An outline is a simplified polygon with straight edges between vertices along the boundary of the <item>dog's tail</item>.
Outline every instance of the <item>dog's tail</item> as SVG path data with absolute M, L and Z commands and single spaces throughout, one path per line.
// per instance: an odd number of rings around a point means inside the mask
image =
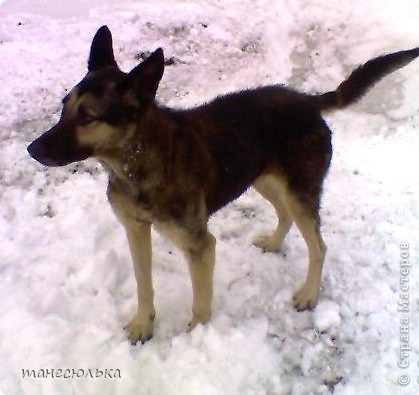
M 406 65 L 419 56 L 419 47 L 413 49 L 396 52 L 375 58 L 370 60 L 352 72 L 350 76 L 338 86 L 338 88 L 334 91 L 314 96 L 317 102 L 322 110 L 329 110 L 340 109 L 354 103 L 359 99 L 376 83 L 382 78 L 388 74 Z

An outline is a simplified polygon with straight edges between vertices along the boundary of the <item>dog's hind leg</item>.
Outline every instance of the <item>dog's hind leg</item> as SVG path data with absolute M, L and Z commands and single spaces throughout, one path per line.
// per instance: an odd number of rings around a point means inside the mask
M 326 246 L 320 234 L 320 223 L 317 209 L 313 209 L 313 205 L 306 205 L 292 193 L 288 192 L 285 198 L 287 208 L 301 233 L 307 246 L 309 255 L 309 266 L 307 276 L 304 284 L 298 289 L 293 298 L 294 306 L 297 310 L 302 310 L 311 308 L 316 305 L 319 295 L 322 269 L 326 251 Z
M 275 209 L 278 219 L 278 223 L 274 232 L 268 236 L 260 236 L 253 241 L 254 245 L 266 251 L 272 252 L 276 252 L 281 249 L 284 239 L 288 232 L 292 224 L 292 220 L 282 199 L 285 193 L 285 187 L 283 182 L 279 178 L 272 175 L 260 176 L 254 183 L 253 186 L 257 192 L 258 192 L 267 200 L 272 204 Z

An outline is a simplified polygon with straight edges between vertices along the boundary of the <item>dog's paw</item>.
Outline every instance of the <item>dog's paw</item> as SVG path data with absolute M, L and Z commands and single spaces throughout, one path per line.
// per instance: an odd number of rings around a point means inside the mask
M 123 328 L 128 332 L 128 337 L 132 345 L 134 345 L 139 341 L 143 344 L 149 340 L 153 337 L 154 315 L 151 315 L 147 317 L 143 317 L 136 314 L 130 322 Z
M 211 313 L 207 313 L 209 314 L 200 315 L 200 316 L 194 314 L 191 320 L 188 324 L 187 330 L 185 331 L 188 333 L 192 331 L 198 324 L 206 324 L 210 321 L 211 317 Z
M 297 311 L 301 311 L 314 308 L 317 303 L 319 296 L 319 287 L 309 286 L 305 284 L 299 288 L 295 293 L 293 297 L 293 302 L 294 306 Z
M 265 252 L 279 252 L 281 248 L 281 246 L 277 239 L 272 235 L 270 236 L 260 236 L 253 240 L 253 245 L 256 247 L 260 248 Z

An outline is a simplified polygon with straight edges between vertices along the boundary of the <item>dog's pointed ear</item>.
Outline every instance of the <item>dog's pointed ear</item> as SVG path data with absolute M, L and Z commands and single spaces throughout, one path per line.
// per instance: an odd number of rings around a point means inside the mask
M 147 59 L 133 69 L 119 85 L 119 91 L 124 94 L 129 94 L 129 96 L 141 101 L 154 99 L 158 88 L 159 83 L 164 73 L 164 54 L 162 48 L 159 48 L 151 54 Z
M 114 56 L 112 42 L 112 36 L 110 31 L 107 26 L 103 26 L 99 28 L 94 37 L 91 45 L 90 54 L 88 62 L 88 71 L 95 71 L 103 68 L 109 66 L 117 66 Z

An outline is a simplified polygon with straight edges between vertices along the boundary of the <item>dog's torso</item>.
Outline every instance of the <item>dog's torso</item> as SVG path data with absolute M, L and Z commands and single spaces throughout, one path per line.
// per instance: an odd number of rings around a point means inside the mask
M 186 225 L 195 220 L 198 212 L 200 217 L 209 215 L 240 195 L 262 174 L 274 173 L 296 186 L 301 185 L 301 194 L 309 193 L 310 188 L 318 189 L 329 164 L 331 155 L 330 134 L 321 117 L 319 109 L 308 96 L 280 86 L 272 86 L 232 94 L 219 98 L 208 104 L 189 110 L 172 110 L 156 107 L 151 110 L 143 124 L 138 125 L 139 133 L 134 133 L 120 144 L 122 152 L 115 151 L 113 156 L 102 158 L 110 174 L 108 194 L 110 202 L 117 212 L 126 211 L 141 221 L 156 222 L 176 221 Z

